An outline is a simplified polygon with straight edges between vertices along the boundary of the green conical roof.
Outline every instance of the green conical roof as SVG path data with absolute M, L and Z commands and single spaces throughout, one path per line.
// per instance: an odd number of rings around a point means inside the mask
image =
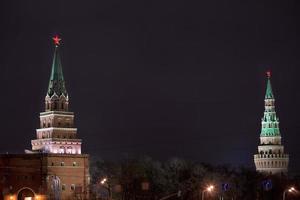
M 267 84 L 265 98 L 265 109 L 263 118 L 262 118 L 261 137 L 271 137 L 280 136 L 279 121 L 279 120 L 276 115 L 275 106 L 274 100 L 275 102 L 274 96 L 272 90 L 270 78 L 271 76 L 269 71 L 267 74 Z
M 47 94 L 51 97 L 54 93 L 59 96 L 63 94 L 67 97 L 67 93 L 66 89 L 63 75 L 62 66 L 59 53 L 58 46 L 55 47 L 55 48 L 52 66 L 51 76 L 50 77 L 48 89 Z
M 271 83 L 270 78 L 269 76 L 267 80 L 267 85 L 265 97 L 267 99 L 274 99 L 274 95 L 273 95 Z

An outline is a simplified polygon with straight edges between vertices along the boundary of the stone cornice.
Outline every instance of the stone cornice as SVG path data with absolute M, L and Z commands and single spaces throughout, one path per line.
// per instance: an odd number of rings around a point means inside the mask
M 54 130 L 69 131 L 77 131 L 77 128 L 71 128 L 57 127 L 47 127 L 49 128 L 44 128 L 36 129 L 37 132 L 44 131 Z
M 74 112 L 57 111 L 45 111 L 47 112 L 42 112 L 40 113 L 40 117 L 49 115 L 53 115 L 68 116 L 74 116 Z
M 31 140 L 32 144 L 34 142 L 62 142 L 69 143 L 67 142 L 71 143 L 73 142 L 80 143 L 81 145 L 82 141 L 81 139 L 69 139 L 63 138 L 65 139 L 59 138 L 45 138 L 43 139 L 37 139 Z

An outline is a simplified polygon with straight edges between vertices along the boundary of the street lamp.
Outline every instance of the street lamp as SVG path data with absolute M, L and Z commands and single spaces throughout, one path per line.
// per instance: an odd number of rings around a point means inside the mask
M 112 190 L 109 184 L 107 183 L 108 179 L 107 178 L 103 178 L 100 183 L 102 184 L 100 185 L 104 185 L 102 186 L 106 187 L 107 191 L 108 189 L 109 195 L 109 199 L 112 199 Z
M 204 198 L 205 192 L 209 192 L 210 193 L 214 190 L 214 186 L 213 185 L 209 185 L 206 189 L 202 191 L 202 198 L 200 199 L 204 200 Z
M 288 187 L 290 188 L 285 189 L 283 193 L 283 200 L 285 200 L 286 196 L 287 191 L 288 192 L 291 193 L 296 191 L 297 190 L 293 187 Z
M 103 178 L 101 181 L 101 183 L 102 185 L 106 183 L 107 182 L 107 178 Z

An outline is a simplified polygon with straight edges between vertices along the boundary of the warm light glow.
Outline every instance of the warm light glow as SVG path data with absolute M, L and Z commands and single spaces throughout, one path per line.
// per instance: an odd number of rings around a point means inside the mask
M 12 200 L 13 200 L 13 196 L 10 196 L 9 199 Z
M 296 191 L 294 187 L 290 187 L 288 190 L 288 192 L 292 192 Z
M 40 196 L 36 195 L 35 198 L 36 200 L 40 200 Z
M 209 192 L 212 192 L 214 190 L 214 186 L 213 185 L 209 185 L 211 186 L 208 186 L 206 190 Z
M 107 178 L 103 178 L 101 181 L 102 186 L 107 180 Z

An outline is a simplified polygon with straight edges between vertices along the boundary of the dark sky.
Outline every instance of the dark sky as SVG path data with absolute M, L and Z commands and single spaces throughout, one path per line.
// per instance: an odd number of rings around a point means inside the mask
M 24 148 L 31 149 L 30 142 L 35 136 L 35 130 L 39 124 L 38 113 L 44 109 L 43 103 L 47 88 L 54 48 L 50 37 L 58 33 L 63 39 L 61 49 L 62 63 L 68 91 L 70 96 L 71 110 L 75 112 L 79 138 L 83 138 L 83 151 L 90 154 L 112 159 L 121 158 L 125 153 L 139 155 L 146 154 L 158 159 L 165 159 L 175 156 L 217 164 L 223 163 L 253 166 L 253 154 L 257 151 L 260 129 L 260 121 L 264 110 L 265 70 L 272 69 L 272 83 L 276 99 L 276 107 L 280 122 L 285 148 L 290 155 L 290 168 L 292 172 L 300 171 L 300 150 L 299 146 L 300 132 L 300 79 L 298 78 L 300 70 L 300 18 L 299 14 L 300 4 L 296 1 L 224 1 L 220 0 L 198 1 L 184 1 L 180 0 L 164 1 L 124 1 L 120 0 L 84 1 L 18 1 L 0 1 L 0 81 L 1 129 L 0 152 L 23 152 Z

